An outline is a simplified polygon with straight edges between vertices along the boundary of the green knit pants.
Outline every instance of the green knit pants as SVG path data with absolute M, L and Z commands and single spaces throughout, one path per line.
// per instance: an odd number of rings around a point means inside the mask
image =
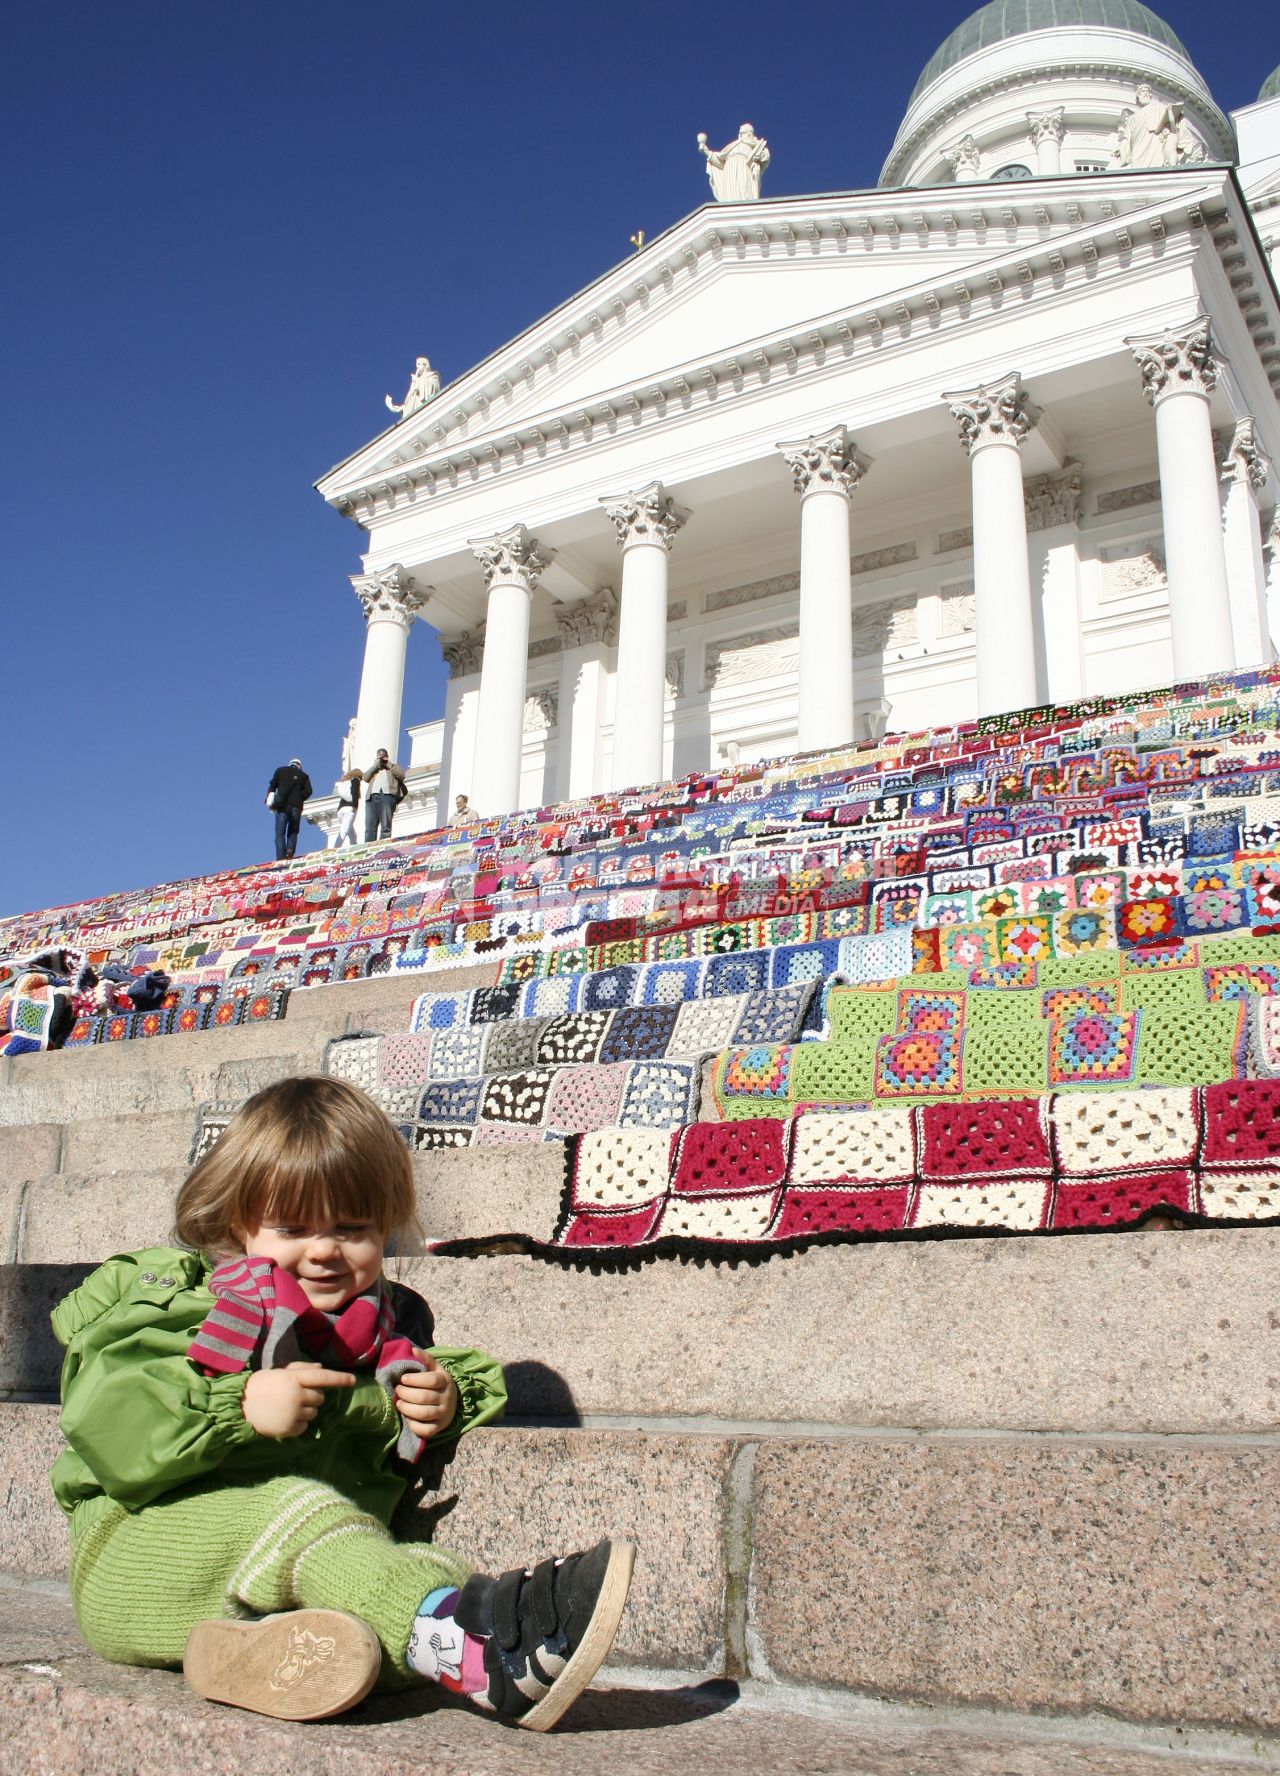
M 245 1617 L 304 1607 L 342 1609 L 365 1620 L 376 1632 L 384 1652 L 383 1678 L 393 1684 L 408 1677 L 404 1654 L 418 1604 L 434 1587 L 463 1584 L 470 1570 L 462 1560 L 433 1544 L 397 1544 L 381 1523 L 332 1488 L 307 1478 L 281 1478 L 253 1486 L 190 1488 L 132 1513 L 113 1505 L 79 1531 L 72 1522 L 71 1589 L 81 1634 L 94 1651 L 115 1662 L 151 1666 L 180 1665 L 187 1637 L 195 1623 L 208 1617 Z

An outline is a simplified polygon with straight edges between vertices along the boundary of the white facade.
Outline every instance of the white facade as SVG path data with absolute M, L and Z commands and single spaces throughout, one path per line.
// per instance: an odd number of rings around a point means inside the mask
M 1280 96 L 1238 113 L 1239 144 L 1190 64 L 1163 42 L 1092 26 L 1089 45 L 1063 50 L 1063 31 L 1033 32 L 960 59 L 916 93 L 877 191 L 707 204 L 323 477 L 320 492 L 368 531 L 362 572 L 352 580 L 369 617 L 356 727 L 356 762 L 398 742 L 405 642 L 413 625 L 435 628 L 452 671 L 442 718 L 411 709 L 410 796 L 396 830 L 431 828 L 462 791 L 486 814 L 871 735 L 1167 680 L 1274 657 L 1280 594 L 1273 516 L 1280 487 L 1280 302 L 1267 252 L 1280 252 Z M 1074 166 L 1138 79 L 1181 104 L 1207 159 L 1089 173 Z M 1035 170 L 1048 134 L 1063 169 L 989 181 L 1010 164 L 1019 127 Z M 946 151 L 971 134 L 986 170 L 957 179 Z

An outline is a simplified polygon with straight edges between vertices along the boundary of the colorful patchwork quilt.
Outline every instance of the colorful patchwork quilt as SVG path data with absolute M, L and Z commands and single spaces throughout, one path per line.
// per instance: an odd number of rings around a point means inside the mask
M 1138 1226 L 1158 1214 L 1189 1224 L 1250 1225 L 1280 1221 L 1280 1081 L 1241 1081 L 1216 1086 L 1012 1098 L 996 1103 L 883 1104 L 853 1112 L 804 1111 L 789 1121 L 760 1118 L 726 1124 L 694 1124 L 674 1132 L 610 1128 L 579 1135 L 568 1143 L 565 1192 L 555 1228 L 494 1231 L 495 1243 L 598 1259 L 657 1251 L 751 1254 L 875 1238 L 1082 1232 Z M 483 1249 L 486 1240 L 440 1242 L 438 1253 Z
M 0 1056 L 13 1056 L 37 1052 L 60 1046 L 73 1017 L 71 989 L 53 984 L 45 973 L 33 972 L 15 973 L 0 986 Z
M 422 1036 L 344 1038 L 328 1045 L 324 1070 L 355 1084 L 381 1106 L 413 1149 L 559 1140 L 572 1133 L 611 1125 L 670 1130 L 697 1115 L 701 1070 L 701 1059 L 658 1058 L 574 1062 L 545 1059 L 473 1076 L 426 1077 L 437 1032 Z M 561 1038 L 544 1026 L 535 1035 L 538 1051 L 547 1056 L 563 1049 Z M 489 1034 L 521 1030 L 518 1025 L 491 1027 Z
M 830 987 L 825 998 L 829 1039 L 805 1044 L 759 1045 L 728 1050 L 715 1063 L 712 1088 L 724 1119 L 790 1115 L 799 1106 L 1011 1096 L 1029 1092 L 1215 1083 L 1240 1077 L 1247 1071 L 1249 1027 L 1245 1001 L 1280 989 L 1280 938 L 1227 938 L 1198 950 L 1182 944 L 1131 953 L 1103 952 L 1064 959 L 907 976 L 880 986 Z

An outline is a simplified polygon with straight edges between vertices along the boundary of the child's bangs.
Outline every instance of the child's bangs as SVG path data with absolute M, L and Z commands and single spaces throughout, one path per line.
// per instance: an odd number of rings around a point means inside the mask
M 334 1223 L 373 1220 L 381 1227 L 387 1207 L 384 1192 L 371 1187 L 370 1166 L 359 1166 L 356 1155 L 343 1152 L 334 1153 L 331 1147 L 304 1137 L 289 1144 L 245 1209 L 261 1224 L 267 1222 L 291 1225 L 322 1221 Z

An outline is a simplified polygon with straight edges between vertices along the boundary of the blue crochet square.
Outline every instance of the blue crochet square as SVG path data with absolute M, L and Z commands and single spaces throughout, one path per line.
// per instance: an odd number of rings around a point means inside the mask
M 691 1119 L 698 1071 L 697 1064 L 661 1061 L 639 1061 L 633 1066 L 625 1088 L 618 1119 L 619 1127 L 673 1128 Z
M 703 984 L 703 996 L 716 996 L 751 992 L 767 986 L 769 952 L 757 950 L 708 957 Z
M 440 1030 L 455 1028 L 461 1020 L 463 996 L 450 994 L 433 997 L 422 1007 L 425 1014 L 418 1022 L 416 1028 L 424 1030 Z
M 700 960 L 655 962 L 644 967 L 638 991 L 642 1005 L 677 1005 L 698 995 L 699 976 L 704 963 Z
M 613 1009 L 631 1004 L 638 971 L 636 965 L 619 965 L 587 976 L 582 999 L 582 1009 L 589 1010 Z
M 599 1052 L 600 1064 L 630 1060 L 645 1060 L 665 1056 L 679 1009 L 676 1005 L 622 1007 L 614 1013 Z
M 814 987 L 813 982 L 774 989 L 759 990 L 748 995 L 733 1040 L 735 1046 L 764 1043 L 782 1043 L 794 1041 Z
M 484 1081 L 480 1078 L 433 1082 L 426 1087 L 420 1101 L 417 1120 L 422 1125 L 471 1125 L 476 1121 Z

